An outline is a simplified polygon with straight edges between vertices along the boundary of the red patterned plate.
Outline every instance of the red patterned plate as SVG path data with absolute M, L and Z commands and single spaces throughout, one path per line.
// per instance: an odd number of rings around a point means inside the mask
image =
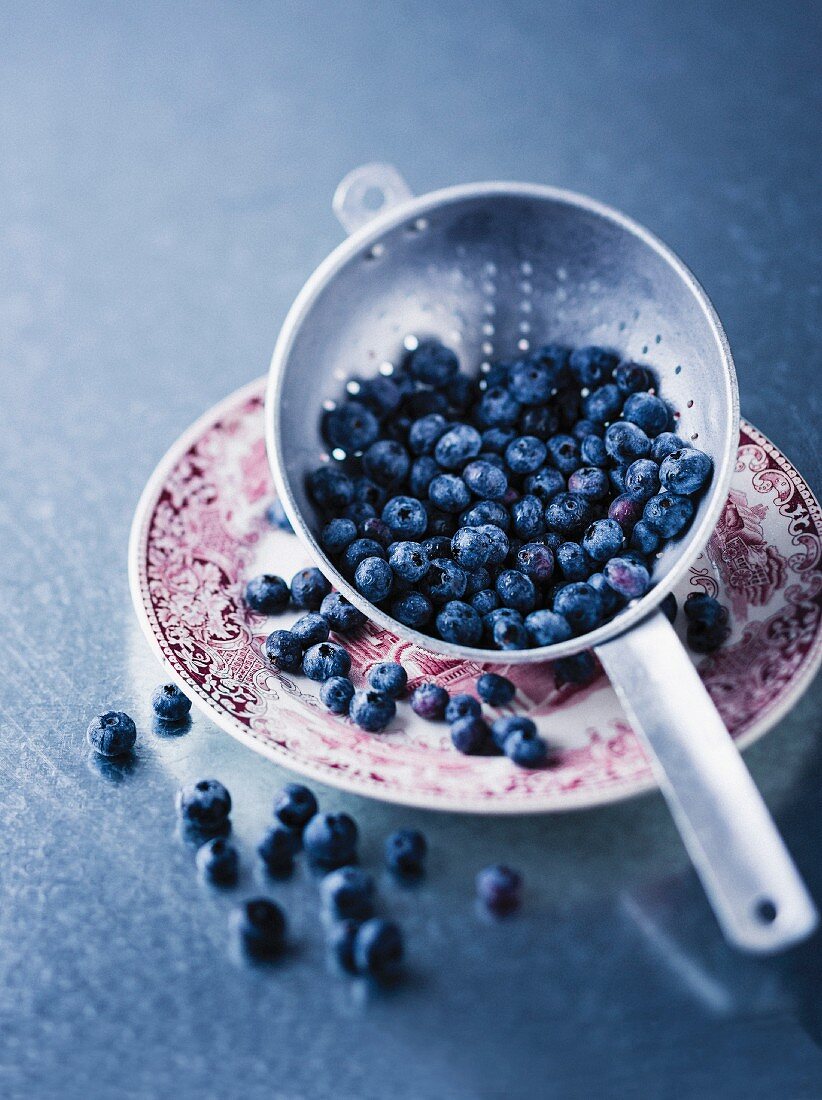
M 390 730 L 372 736 L 323 710 L 314 683 L 272 671 L 262 656 L 262 643 L 269 630 L 290 623 L 293 613 L 267 619 L 248 612 L 241 598 L 245 579 L 268 569 L 289 577 L 309 560 L 295 536 L 271 529 L 264 515 L 274 496 L 263 439 L 263 379 L 231 395 L 192 426 L 165 456 L 146 487 L 134 519 L 129 554 L 131 588 L 140 623 L 170 674 L 217 724 L 248 746 L 296 772 L 357 793 L 399 803 L 446 810 L 497 813 L 556 811 L 611 802 L 655 786 L 648 762 L 604 674 L 589 688 L 555 687 L 549 665 L 498 665 L 518 686 L 512 710 L 531 714 L 557 752 L 552 767 L 532 773 L 518 768 L 504 758 L 464 757 L 452 748 L 445 725 L 422 722 L 404 702 Z M 708 591 L 728 607 L 734 632 L 723 651 L 696 664 L 737 744 L 746 746 L 767 731 L 806 689 L 822 657 L 821 629 L 820 508 L 803 479 L 778 450 L 753 427 L 743 422 L 735 476 L 724 514 L 712 538 L 676 595 L 680 604 L 690 590 Z M 400 659 L 411 680 L 434 679 L 452 691 L 472 691 L 480 666 L 441 659 L 370 625 L 345 643 L 353 658 L 352 679 L 361 684 L 372 662 Z

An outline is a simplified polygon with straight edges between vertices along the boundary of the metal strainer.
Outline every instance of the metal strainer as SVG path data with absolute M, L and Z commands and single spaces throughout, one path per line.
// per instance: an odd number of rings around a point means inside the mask
M 817 923 L 816 911 L 759 794 L 690 661 L 658 604 L 682 578 L 708 539 L 726 499 L 738 441 L 738 397 L 733 362 L 721 324 L 703 289 L 682 262 L 648 231 L 616 211 L 580 195 L 544 186 L 497 182 L 457 186 L 415 198 L 392 166 L 371 163 L 353 171 L 340 183 L 332 205 L 349 236 L 313 273 L 291 308 L 274 350 L 267 396 L 266 425 L 269 458 L 281 498 L 293 526 L 331 582 L 375 622 L 422 647 L 457 658 L 508 663 L 551 660 L 593 647 L 650 753 L 661 787 L 726 937 L 742 949 L 774 952 L 808 935 Z M 678 432 L 712 455 L 715 473 L 688 532 L 657 558 L 652 590 L 596 631 L 557 645 L 503 654 L 451 644 L 407 628 L 364 600 L 321 549 L 304 479 L 325 449 L 319 430 L 322 410 L 338 399 L 350 376 L 390 373 L 405 349 L 425 337 L 436 337 L 455 349 L 465 369 L 526 350 L 531 343 L 600 344 L 655 367 L 661 391 L 679 413 Z

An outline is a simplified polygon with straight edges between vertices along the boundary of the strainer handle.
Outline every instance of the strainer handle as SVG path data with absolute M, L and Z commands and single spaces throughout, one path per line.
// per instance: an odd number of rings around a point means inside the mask
M 358 167 L 347 174 L 340 182 L 333 197 L 332 206 L 335 214 L 349 234 L 359 229 L 377 216 L 396 206 L 413 198 L 413 193 L 397 169 L 387 163 L 369 163 Z
M 817 925 L 817 912 L 764 802 L 693 665 L 669 621 L 658 611 L 633 629 L 595 649 L 625 709 L 648 749 L 659 784 L 726 938 L 740 949 L 764 954 L 779 951 L 807 937 Z

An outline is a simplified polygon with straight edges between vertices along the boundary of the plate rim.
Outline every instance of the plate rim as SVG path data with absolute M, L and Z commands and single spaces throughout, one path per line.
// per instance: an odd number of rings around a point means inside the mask
M 144 557 L 150 518 L 169 473 L 206 429 L 232 408 L 253 397 L 264 399 L 267 376 L 261 376 L 236 389 L 210 407 L 182 432 L 168 448 L 151 473 L 140 495 L 131 523 L 127 550 L 129 587 L 138 622 L 153 651 L 172 680 L 186 688 L 197 708 L 222 730 L 252 750 L 291 772 L 345 792 L 387 803 L 444 813 L 480 814 L 484 816 L 523 816 L 552 814 L 590 809 L 622 802 L 659 789 L 655 774 L 637 781 L 625 790 L 576 792 L 564 795 L 562 805 L 525 806 L 517 802 L 467 800 L 458 804 L 444 804 L 434 795 L 401 791 L 384 791 L 365 780 L 328 773 L 327 767 L 301 763 L 297 768 L 291 755 L 243 726 L 217 708 L 206 693 L 171 663 L 162 648 L 151 623 L 141 581 L 141 562 Z M 791 682 L 784 696 L 755 721 L 746 732 L 733 741 L 741 753 L 769 732 L 796 704 L 809 687 L 822 663 L 822 636 L 821 632 L 804 667 Z M 745 418 L 740 418 L 740 428 L 773 456 L 778 456 L 783 469 L 806 488 L 811 501 L 819 508 L 819 503 L 805 478 L 777 446 Z

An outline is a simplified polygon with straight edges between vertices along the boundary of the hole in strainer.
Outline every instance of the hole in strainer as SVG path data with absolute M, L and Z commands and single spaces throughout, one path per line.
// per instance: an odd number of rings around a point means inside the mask
M 758 921 L 764 925 L 769 925 L 773 923 L 778 915 L 778 911 L 774 902 L 769 898 L 762 898 L 757 900 L 754 907 L 754 913 Z
M 364 192 L 362 198 L 362 204 L 367 210 L 377 211 L 385 204 L 385 196 L 384 192 L 380 187 L 374 186 L 370 186 Z

